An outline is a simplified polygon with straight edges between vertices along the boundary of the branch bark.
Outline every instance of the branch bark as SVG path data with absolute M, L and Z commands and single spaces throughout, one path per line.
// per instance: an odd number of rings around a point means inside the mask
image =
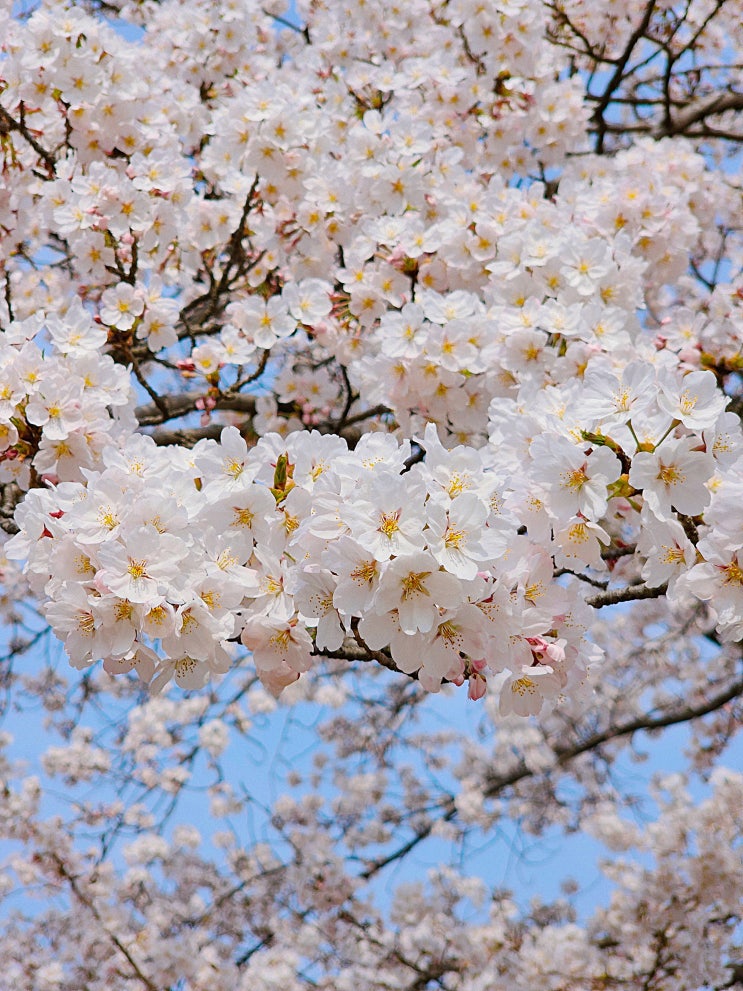
M 670 117 L 669 121 L 660 126 L 658 133 L 659 137 L 684 134 L 694 125 L 704 121 L 711 116 L 720 114 L 730 111 L 738 111 L 743 110 L 743 93 L 729 91 L 722 93 L 716 93 L 706 99 L 693 103 L 682 112 Z M 740 136 L 743 140 L 743 128 Z
M 198 403 L 204 399 L 206 394 L 201 392 L 184 393 L 159 396 L 160 401 L 140 406 L 135 409 L 135 414 L 140 426 L 152 426 L 159 425 L 169 420 L 177 419 L 199 409 Z M 216 398 L 216 409 L 236 411 L 254 415 L 256 410 L 256 396 L 239 394 L 227 394 Z

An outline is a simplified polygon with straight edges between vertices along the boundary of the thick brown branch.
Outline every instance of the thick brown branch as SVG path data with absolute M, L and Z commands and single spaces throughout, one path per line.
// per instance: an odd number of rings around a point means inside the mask
M 22 493 L 18 486 L 12 483 L 7 483 L 4 485 L 0 486 L 0 528 L 11 536 L 19 532 L 19 528 L 14 519 L 14 515 L 16 507 L 22 498 Z
M 199 403 L 205 399 L 205 393 L 199 392 L 180 394 L 172 394 L 159 397 L 160 402 L 142 405 L 134 411 L 140 426 L 156 426 L 170 420 L 184 416 L 199 409 Z M 215 398 L 215 409 L 230 410 L 255 415 L 256 401 L 255 396 L 239 394 L 226 394 Z
M 413 680 L 418 680 L 418 672 L 408 673 L 402 672 L 390 655 L 381 651 L 377 651 L 367 647 L 357 630 L 354 630 L 354 637 L 347 637 L 340 648 L 336 650 L 316 650 L 315 654 L 333 659 L 344 660 L 351 662 L 361 661 L 366 662 L 374 661 L 394 673 L 401 674 Z
M 587 603 L 595 608 L 599 608 L 623 602 L 652 598 L 659 598 L 666 594 L 667 588 L 666 584 L 656 587 L 650 587 L 640 584 L 617 589 L 613 589 L 602 592 L 588 599 Z
M 224 423 L 210 423 L 199 427 L 170 430 L 162 428 L 155 429 L 151 434 L 156 443 L 160 446 L 176 445 L 191 448 L 200 440 L 205 438 L 218 440 L 224 428 Z
M 716 93 L 701 101 L 693 103 L 685 111 L 672 116 L 668 122 L 660 127 L 659 136 L 677 135 L 686 133 L 693 125 L 704 121 L 711 116 L 720 114 L 730 111 L 738 111 L 743 110 L 743 93 L 729 92 Z

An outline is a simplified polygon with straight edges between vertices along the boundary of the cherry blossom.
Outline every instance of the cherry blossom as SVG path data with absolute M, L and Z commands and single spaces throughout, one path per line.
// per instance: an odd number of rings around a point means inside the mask
M 13 988 L 286 989 L 322 988 L 597 989 L 732 988 L 740 979 L 740 776 L 718 767 L 740 721 L 743 286 L 740 211 L 741 14 L 735 2 L 384 0 L 335 3 L 45 0 L 0 11 L 0 603 L 8 630 L 1 656 L 4 697 L 47 751 L 32 773 L 17 764 L 7 733 L 0 734 L 0 834 L 10 853 L 0 872 L 2 982 Z M 518 827 L 539 852 L 557 831 L 587 831 L 603 844 L 609 894 L 585 912 L 564 896 L 528 905 L 498 888 L 476 857 Z M 649 804 L 626 771 L 667 727 L 687 727 L 676 774 L 655 778 Z M 71 663 L 43 666 L 31 649 L 55 639 Z M 253 781 L 252 751 L 273 776 L 268 798 Z M 274 734 L 301 752 L 272 758 L 264 741 Z M 15 910 L 19 888 L 45 905 Z

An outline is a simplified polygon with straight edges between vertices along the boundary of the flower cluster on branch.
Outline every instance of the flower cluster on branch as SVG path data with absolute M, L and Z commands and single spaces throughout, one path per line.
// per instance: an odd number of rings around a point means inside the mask
M 720 637 L 743 636 L 740 422 L 726 407 L 740 371 L 743 296 L 733 273 L 741 252 L 733 218 L 740 190 L 686 141 L 641 139 L 609 160 L 589 151 L 591 121 L 581 76 L 560 74 L 560 44 L 571 31 L 587 44 L 593 28 L 566 8 L 513 3 L 496 10 L 420 0 L 404 12 L 381 3 L 341 30 L 337 11 L 307 10 L 307 28 L 278 30 L 257 4 L 220 14 L 197 2 L 193 23 L 176 27 L 164 4 L 121 11 L 147 24 L 143 41 L 130 42 L 85 12 L 48 5 L 7 24 L 2 89 L 4 169 L 12 181 L 2 205 L 5 293 L 0 386 L 0 480 L 24 496 L 6 554 L 21 561 L 49 622 L 80 669 L 102 658 L 109 672 L 136 671 L 156 689 L 171 677 L 190 689 L 229 667 L 247 646 L 263 680 L 277 692 L 309 668 L 315 656 L 361 649 L 436 691 L 446 680 L 499 692 L 502 712 L 532 713 L 580 691 L 587 665 L 600 656 L 586 636 L 596 605 L 662 594 L 674 603 L 714 601 Z M 605 48 L 602 57 L 613 70 L 602 113 L 635 69 Z M 622 47 L 651 43 L 659 14 L 651 2 Z M 727 283 L 700 260 L 716 238 L 729 259 Z M 200 425 L 167 426 L 198 410 Z M 692 257 L 700 278 L 686 275 Z

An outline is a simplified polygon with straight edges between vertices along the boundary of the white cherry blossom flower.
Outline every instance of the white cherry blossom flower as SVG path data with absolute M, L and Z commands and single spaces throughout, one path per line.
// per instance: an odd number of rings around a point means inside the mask
M 188 551 L 181 540 L 171 534 L 160 534 L 153 526 L 146 526 L 129 532 L 121 542 L 108 541 L 100 546 L 98 557 L 101 567 L 96 576 L 96 585 L 132 602 L 150 605 L 157 604 L 170 586 L 181 574 L 180 564 Z
M 464 591 L 460 582 L 455 576 L 439 570 L 438 562 L 428 553 L 421 552 L 398 557 L 389 563 L 382 575 L 374 604 L 375 611 L 379 613 L 397 610 L 400 626 L 405 633 L 426 632 L 431 629 L 438 614 L 438 608 L 450 609 L 460 605 L 464 598 Z
M 371 481 L 366 499 L 360 492 L 358 500 L 341 508 L 341 517 L 351 529 L 352 536 L 364 547 L 369 549 L 378 561 L 387 561 L 393 556 L 412 553 L 422 549 L 424 544 L 421 522 L 424 494 L 423 484 L 409 474 L 401 477 L 386 473 L 375 473 Z
M 587 520 L 580 516 L 576 516 L 555 532 L 555 562 L 557 566 L 570 568 L 588 566 L 598 570 L 604 570 L 606 566 L 601 556 L 603 546 L 610 544 L 611 539 L 606 530 L 597 524 Z
M 134 287 L 125 282 L 120 282 L 114 287 L 105 291 L 102 295 L 100 317 L 104 324 L 123 331 L 129 330 L 134 324 L 136 319 L 144 311 L 144 302 L 141 296 Z
M 372 607 L 379 584 L 383 566 L 372 554 L 351 538 L 344 535 L 330 545 L 323 556 L 323 563 L 334 573 L 336 584 L 333 593 L 333 606 L 346 616 L 364 616 Z
M 257 617 L 247 621 L 241 633 L 241 641 L 252 653 L 254 662 L 259 673 L 266 672 L 270 673 L 285 666 L 297 674 L 308 670 L 312 663 L 311 655 L 313 644 L 307 630 L 298 624 L 296 619 L 286 621 L 264 617 Z
M 675 520 L 660 521 L 649 515 L 644 529 L 637 544 L 637 551 L 647 557 L 641 572 L 643 580 L 651 587 L 657 587 L 668 582 L 669 592 L 672 592 L 678 578 L 688 572 L 696 562 L 696 549 L 689 539 L 680 523 Z
M 581 406 L 585 413 L 600 422 L 603 430 L 609 431 L 616 425 L 627 421 L 652 405 L 656 397 L 654 368 L 643 361 L 632 362 L 617 372 L 604 366 L 599 361 L 592 361 L 586 371 L 581 400 Z
M 671 518 L 672 509 L 691 516 L 701 513 L 710 502 L 710 494 L 705 484 L 713 473 L 714 463 L 711 455 L 695 450 L 696 442 L 694 438 L 686 437 L 677 440 L 668 440 L 653 452 L 640 452 L 634 456 L 629 476 L 630 484 L 641 491 L 648 507 L 658 519 L 667 520 Z
M 342 644 L 345 634 L 337 609 L 334 604 L 335 580 L 329 572 L 317 571 L 304 571 L 300 576 L 293 592 L 296 607 L 301 617 L 308 621 L 308 625 L 316 625 L 315 645 L 319 649 L 337 650 Z
M 733 639 L 740 634 L 740 630 L 743 623 L 743 550 L 738 546 L 731 546 L 730 540 L 721 535 L 710 534 L 699 541 L 697 548 L 703 560 L 694 566 L 682 580 L 683 587 L 689 589 L 699 598 L 712 603 L 726 629 L 726 639 Z
M 542 483 L 549 494 L 549 507 L 554 515 L 565 521 L 578 514 L 590 521 L 598 521 L 604 514 L 608 500 L 608 485 L 619 477 L 621 470 L 620 460 L 606 447 L 598 447 L 588 453 L 561 436 L 552 437 L 542 434 L 533 441 L 530 451 L 534 464 L 533 477 Z
M 473 579 L 482 567 L 500 557 L 507 550 L 509 534 L 489 528 L 485 523 L 491 511 L 474 492 L 463 492 L 446 505 L 433 501 L 427 508 L 428 521 L 427 538 L 428 549 L 440 564 L 450 573 L 462 579 Z
M 719 389 L 714 374 L 709 371 L 695 371 L 682 376 L 662 373 L 659 378 L 660 392 L 658 396 L 658 406 L 690 430 L 703 430 L 713 427 L 728 401 Z
M 561 689 L 560 679 L 549 665 L 523 665 L 520 670 L 507 678 L 501 688 L 499 708 L 501 715 L 515 714 L 522 716 L 540 714 L 546 699 L 554 699 Z

